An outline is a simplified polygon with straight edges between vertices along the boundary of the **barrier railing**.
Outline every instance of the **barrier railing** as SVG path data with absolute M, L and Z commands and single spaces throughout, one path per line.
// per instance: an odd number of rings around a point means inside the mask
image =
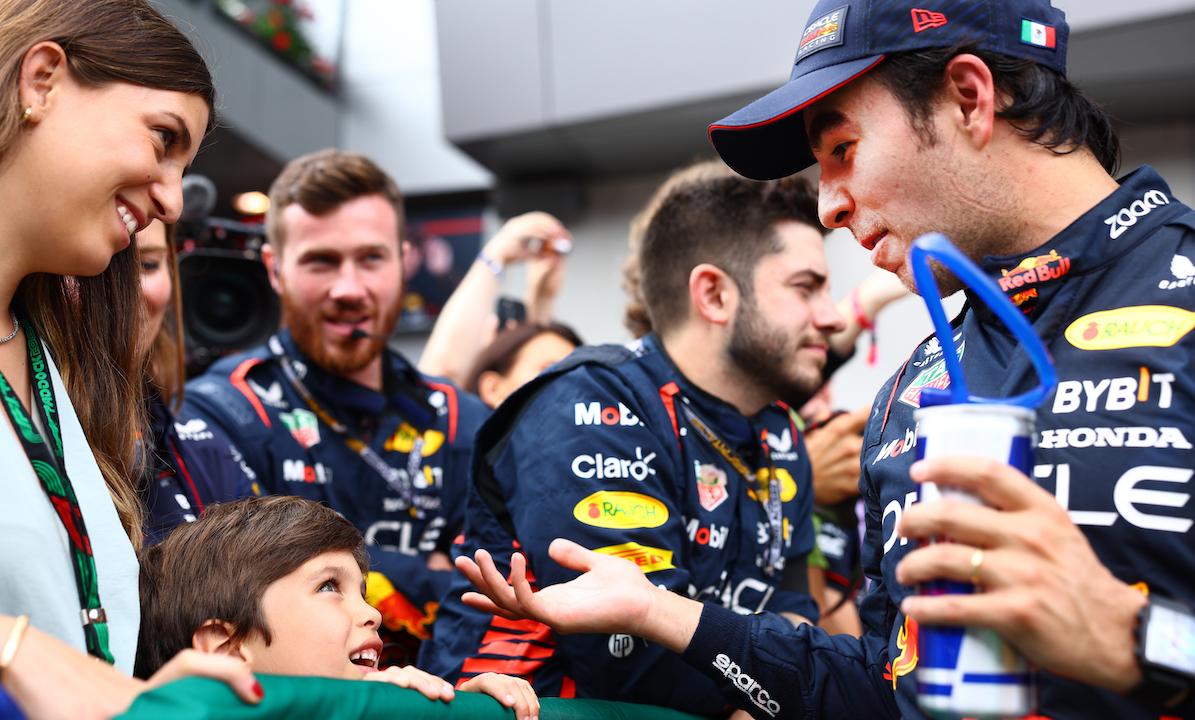
M 189 678 L 171 683 L 139 696 L 127 712 L 119 717 L 123 720 L 203 720 L 219 718 L 229 720 L 262 720 L 299 718 L 387 720 L 510 720 L 515 714 L 487 695 L 461 692 L 449 703 L 430 701 L 415 691 L 381 683 L 306 677 L 263 676 L 258 676 L 264 690 L 264 700 L 256 707 L 245 704 L 223 683 L 203 678 Z M 653 706 L 585 699 L 541 698 L 540 720 L 697 720 L 698 716 Z

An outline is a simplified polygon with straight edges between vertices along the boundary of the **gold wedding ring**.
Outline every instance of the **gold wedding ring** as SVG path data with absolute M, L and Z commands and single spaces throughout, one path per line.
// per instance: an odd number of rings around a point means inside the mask
M 978 588 L 981 584 L 980 573 L 984 558 L 984 549 L 977 548 L 973 552 L 970 559 L 971 572 L 970 577 L 971 583 Z

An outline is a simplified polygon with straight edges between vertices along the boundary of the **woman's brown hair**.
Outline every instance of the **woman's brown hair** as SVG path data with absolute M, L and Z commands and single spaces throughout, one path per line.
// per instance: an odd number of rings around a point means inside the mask
M 185 349 L 182 319 L 182 309 L 177 252 L 175 244 L 176 225 L 166 225 L 166 254 L 164 260 L 171 284 L 170 296 L 161 325 L 148 348 L 148 378 L 159 394 L 164 404 L 175 414 L 181 409 L 185 378 Z
M 143 511 L 135 487 L 141 475 L 135 457 L 136 434 L 145 427 L 142 382 L 146 366 L 136 346 L 143 314 L 135 243 L 113 257 L 108 270 L 92 278 L 29 274 L 19 285 L 12 304 L 44 339 L 59 368 L 70 399 L 102 473 L 122 523 L 135 548 L 141 544 Z M 212 111 L 208 129 L 214 124 L 215 91 L 207 65 L 189 40 L 145 0 L 0 0 L 0 143 L 0 165 L 22 130 L 22 111 L 18 95 L 18 79 L 25 53 L 38 42 L 52 41 L 63 47 L 74 80 L 94 87 L 119 82 L 201 96 Z
M 509 373 L 523 347 L 542 334 L 554 334 L 577 348 L 584 343 L 574 330 L 563 324 L 554 322 L 546 324 L 526 323 L 499 332 L 491 343 L 481 351 L 470 372 L 463 387 L 469 392 L 477 393 L 481 376 L 487 372 L 494 372 L 501 376 Z

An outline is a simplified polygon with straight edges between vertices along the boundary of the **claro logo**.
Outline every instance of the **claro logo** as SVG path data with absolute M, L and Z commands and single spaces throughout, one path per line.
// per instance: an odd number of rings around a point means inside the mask
M 749 675 L 743 672 L 737 664 L 733 662 L 724 654 L 718 654 L 712 664 L 720 672 L 736 687 L 748 697 L 754 705 L 762 710 L 771 717 L 777 717 L 781 709 L 780 704 L 771 698 L 770 694 L 756 681 Z
M 1136 224 L 1139 219 L 1145 217 L 1155 208 L 1170 204 L 1169 198 L 1159 190 L 1151 190 L 1114 215 L 1105 219 L 1104 223 L 1110 227 L 1110 238 L 1116 239 L 1123 235 L 1127 230 Z

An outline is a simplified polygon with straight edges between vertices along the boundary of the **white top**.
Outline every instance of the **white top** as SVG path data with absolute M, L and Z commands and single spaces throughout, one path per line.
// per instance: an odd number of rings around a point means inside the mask
M 0 532 L 0 614 L 11 615 L 30 614 L 31 625 L 86 653 L 78 594 L 67 535 L 36 476 L 5 413 L 0 413 Z M 67 470 L 89 532 L 97 570 L 100 601 L 107 614 L 110 637 L 110 649 L 120 670 L 132 674 L 140 617 L 137 560 L 53 360 L 46 354 L 58 407 Z

